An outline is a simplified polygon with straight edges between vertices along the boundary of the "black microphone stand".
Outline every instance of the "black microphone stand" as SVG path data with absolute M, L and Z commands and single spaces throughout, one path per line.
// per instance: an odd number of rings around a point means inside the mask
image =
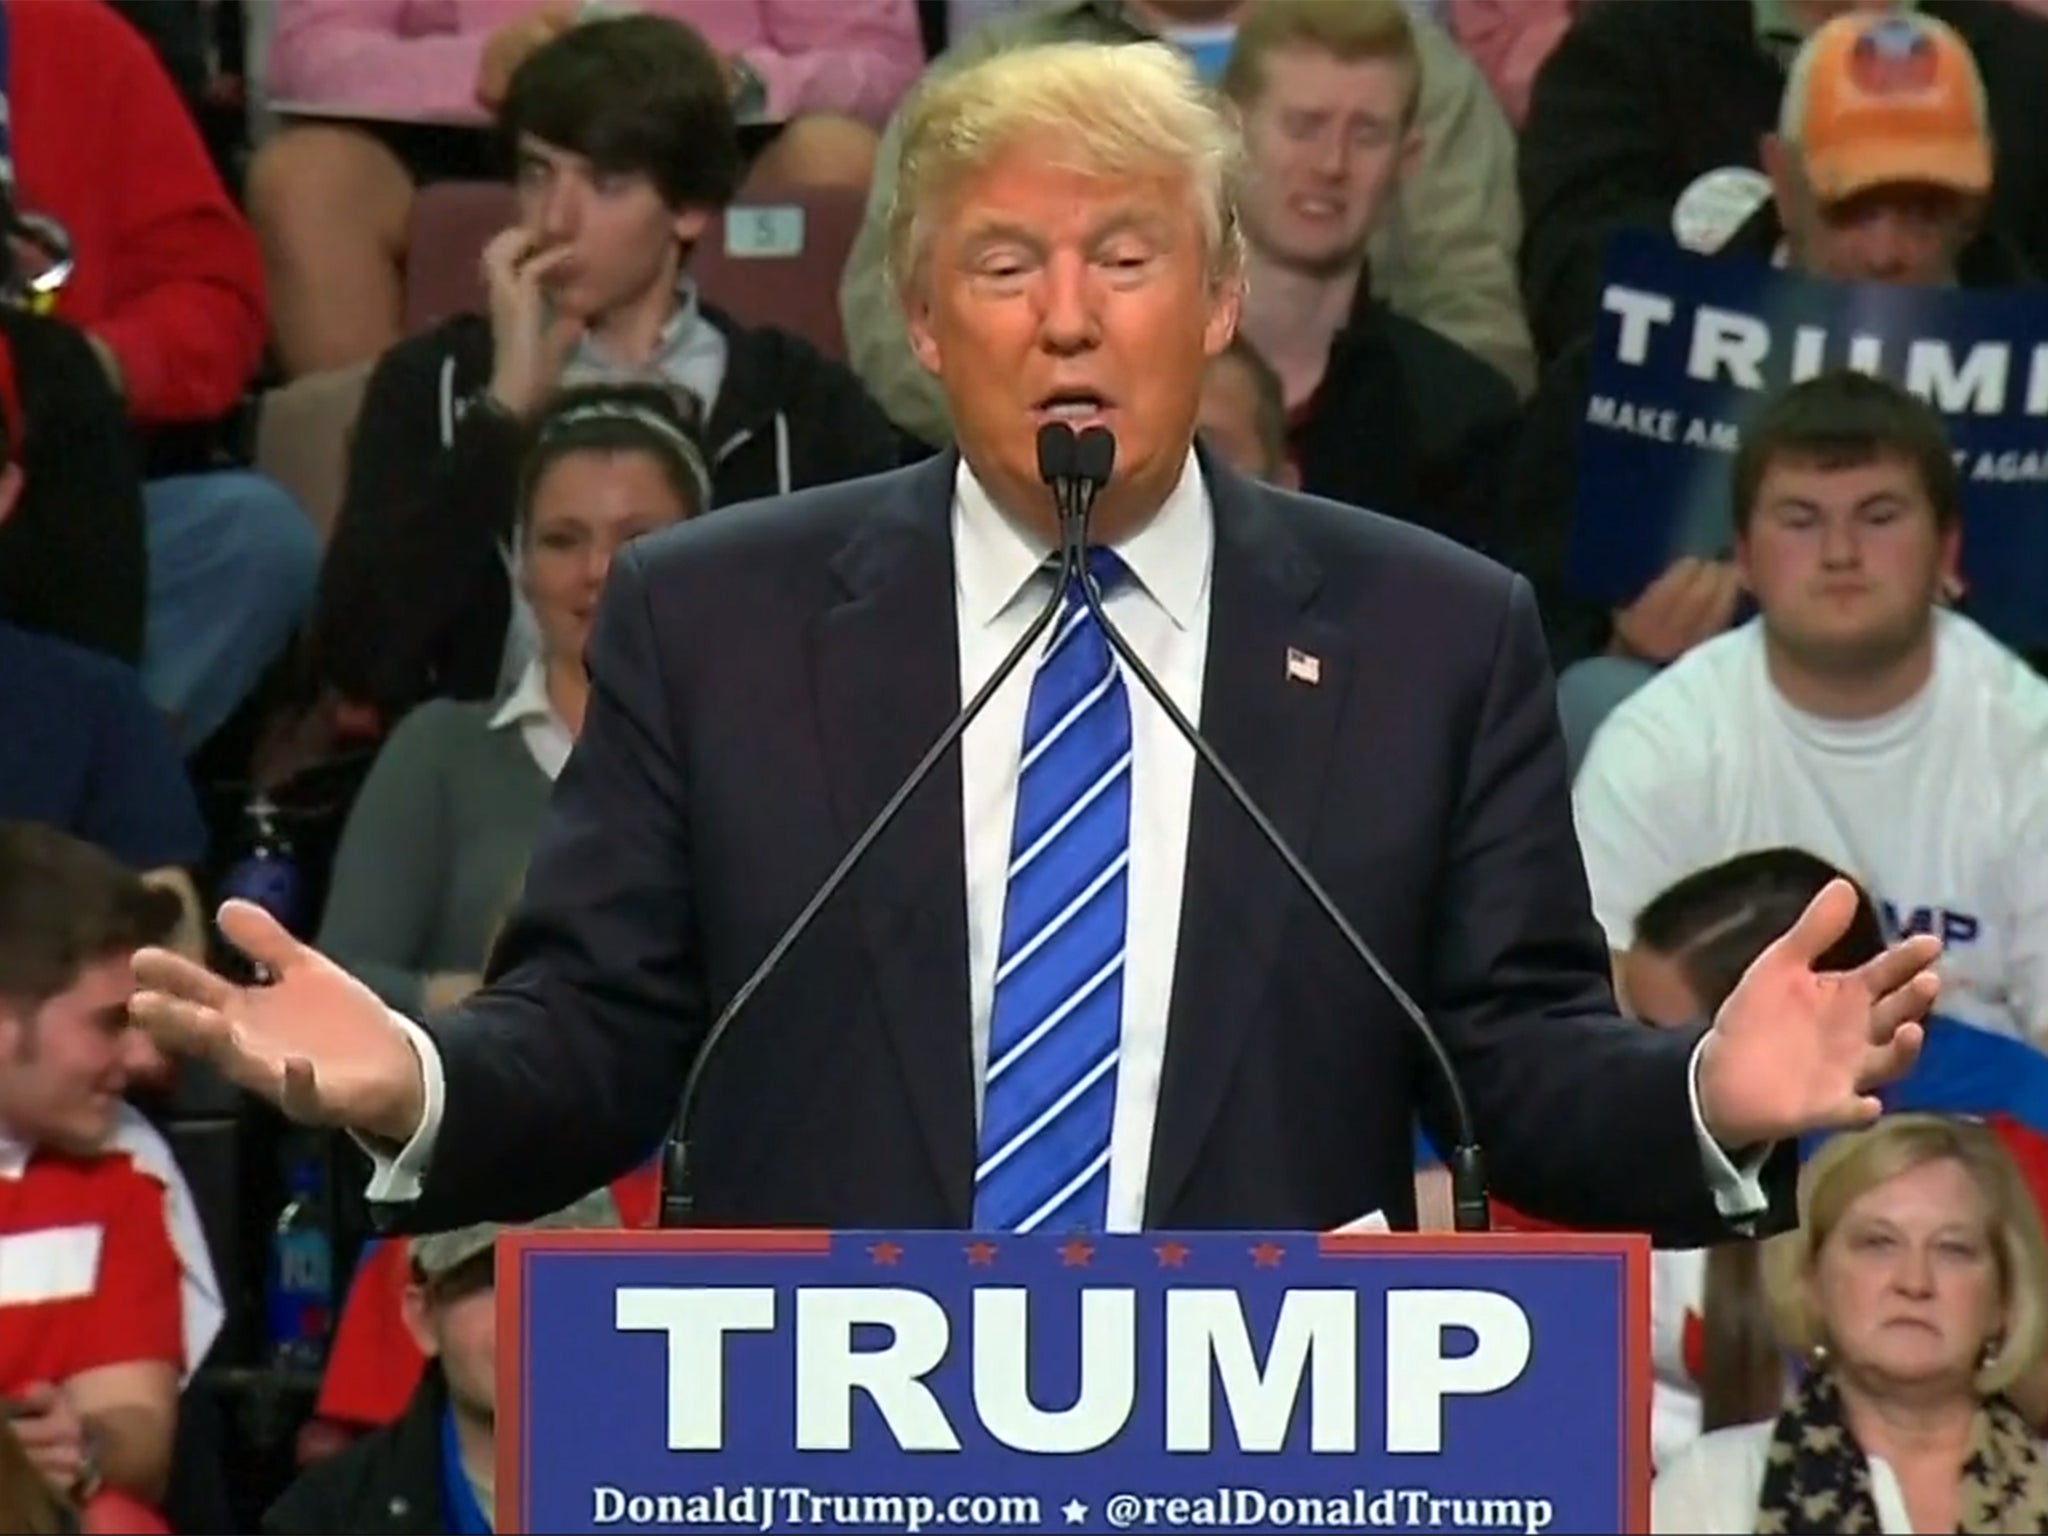
M 692 1227 L 695 1208 L 691 1133 L 706 1071 L 732 1025 L 908 803 L 1018 667 L 1061 610 L 1077 570 L 1076 556 L 1086 550 L 1067 541 L 1062 519 L 1063 544 L 1056 589 L 1023 634 L 949 726 L 936 739 L 717 1016 L 694 1055 L 682 1089 L 673 1125 L 662 1150 L 658 1226 L 664 1230 Z M 1054 422 L 1040 430 L 1038 445 L 1041 478 L 1049 484 L 1072 483 L 1075 436 L 1071 428 Z
M 1062 546 L 1073 563 L 1081 596 L 1117 657 L 1164 713 L 1320 910 L 1407 1017 L 1428 1049 L 1450 1098 L 1457 1143 L 1448 1162 L 1452 1184 L 1454 1230 L 1463 1233 L 1490 1231 L 1490 1213 L 1482 1150 L 1458 1072 L 1438 1034 L 1416 1002 L 1396 980 L 1202 734 L 1187 717 L 1104 611 L 1099 588 L 1086 564 L 1087 521 L 1097 494 L 1107 484 L 1114 459 L 1114 439 L 1106 429 L 1095 427 L 1080 434 L 1077 462 L 1082 473 L 1055 489 L 1062 527 Z

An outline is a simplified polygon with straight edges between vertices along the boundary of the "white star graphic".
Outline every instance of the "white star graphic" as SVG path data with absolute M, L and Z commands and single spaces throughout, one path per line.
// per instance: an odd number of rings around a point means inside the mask
M 1076 1499 L 1070 1499 L 1063 1507 L 1063 1512 L 1068 1523 L 1077 1525 L 1085 1522 L 1088 1514 L 1088 1506 Z

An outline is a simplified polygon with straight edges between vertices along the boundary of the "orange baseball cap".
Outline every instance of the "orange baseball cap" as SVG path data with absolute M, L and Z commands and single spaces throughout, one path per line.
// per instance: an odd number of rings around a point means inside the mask
M 1931 17 L 1905 11 L 1880 15 L 1852 12 L 1835 17 L 1809 36 L 1791 65 L 1781 116 L 1780 135 L 1800 148 L 1813 192 L 1823 202 L 1838 201 L 1875 186 L 1902 183 L 1933 185 L 1973 195 L 1987 195 L 1993 182 L 1993 153 L 1982 80 L 1968 45 L 1951 27 Z

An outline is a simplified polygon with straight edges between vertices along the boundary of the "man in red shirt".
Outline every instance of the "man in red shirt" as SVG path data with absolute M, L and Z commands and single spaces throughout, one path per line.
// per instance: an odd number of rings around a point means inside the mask
M 171 933 L 180 914 L 176 896 L 145 884 L 100 850 L 39 824 L 0 823 L 0 1397 L 22 1446 L 54 1490 L 88 1508 L 105 1495 L 151 1503 L 162 1496 L 169 1470 L 183 1351 L 181 1272 L 167 1225 L 164 1187 L 122 1154 L 107 1152 L 137 1048 L 128 1017 L 131 953 Z
M 238 411 L 264 353 L 268 320 L 260 258 L 252 231 L 220 182 L 197 129 L 148 42 L 100 0 L 55 4 L 0 0 L 0 82 L 7 112 L 0 119 L 0 182 L 21 215 L 62 231 L 70 252 L 54 262 L 33 238 L 11 242 L 24 277 L 70 269 L 53 288 L 55 317 L 82 331 L 122 401 L 144 459 L 149 565 L 148 627 L 142 672 L 151 697 L 178 720 L 186 747 L 196 747 L 228 718 L 293 635 L 312 601 L 320 558 L 320 536 L 284 489 L 247 470 L 219 467 L 220 425 Z

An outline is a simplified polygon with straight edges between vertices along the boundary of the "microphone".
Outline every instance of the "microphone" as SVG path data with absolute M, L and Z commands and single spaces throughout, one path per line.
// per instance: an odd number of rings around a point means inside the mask
M 945 757 L 1018 667 L 1059 613 L 1086 545 L 1064 548 L 1056 588 L 1030 625 L 973 697 L 920 758 L 715 1019 L 692 1058 L 669 1134 L 663 1146 L 659 1185 L 658 1226 L 664 1230 L 691 1227 L 695 1208 L 691 1135 L 696 1107 L 708 1067 L 736 1020 Z M 1075 433 L 1063 423 L 1048 423 L 1039 431 L 1037 447 L 1041 480 L 1057 487 L 1078 485 Z
M 1051 488 L 1060 523 L 1062 583 L 1081 580 L 1086 566 L 1086 517 L 1097 495 L 1108 484 L 1113 466 L 1115 445 L 1112 435 L 1098 426 L 1078 434 L 1066 423 L 1052 422 L 1040 429 L 1038 444 L 1040 478 Z
M 1490 1215 L 1482 1152 L 1461 1078 L 1439 1033 L 1412 997 L 1400 986 L 1325 889 L 1105 613 L 1098 586 L 1086 567 L 1087 520 L 1097 493 L 1109 482 L 1115 455 L 1115 439 L 1108 429 L 1093 425 L 1078 435 L 1071 474 L 1054 487 L 1061 519 L 1063 548 L 1075 552 L 1071 557 L 1083 600 L 1116 655 L 1158 706 L 1348 946 L 1382 986 L 1423 1041 L 1450 1100 L 1457 1143 L 1448 1162 L 1452 1182 L 1454 1230 L 1463 1233 L 1490 1231 Z

